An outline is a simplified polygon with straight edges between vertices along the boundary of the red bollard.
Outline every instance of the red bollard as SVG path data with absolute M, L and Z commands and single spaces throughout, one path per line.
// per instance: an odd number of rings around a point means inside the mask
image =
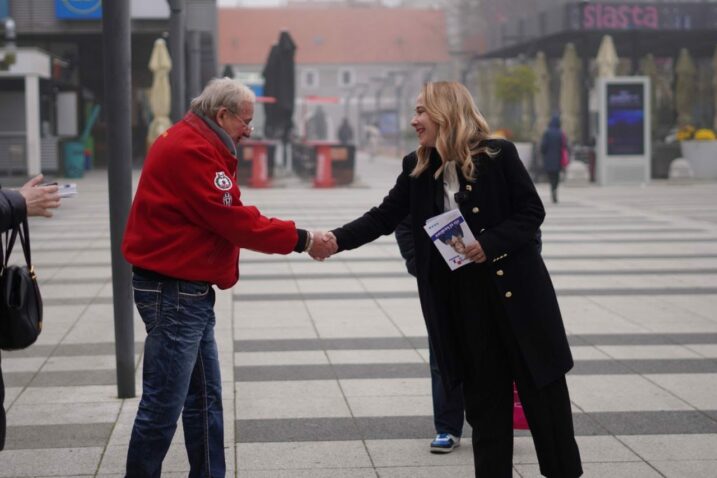
M 250 181 L 250 186 L 257 188 L 265 188 L 269 186 L 268 175 L 268 160 L 267 145 L 263 144 L 254 144 L 251 146 L 252 168 L 252 175 Z
M 332 169 L 331 146 L 329 145 L 320 144 L 316 146 L 317 150 L 316 175 L 314 183 L 314 187 L 319 188 L 329 188 L 335 186 L 335 182 L 332 176 Z
M 517 388 L 515 382 L 513 385 L 514 406 L 513 409 L 513 428 L 521 430 L 528 430 L 529 426 L 526 418 L 524 412 L 518 393 Z

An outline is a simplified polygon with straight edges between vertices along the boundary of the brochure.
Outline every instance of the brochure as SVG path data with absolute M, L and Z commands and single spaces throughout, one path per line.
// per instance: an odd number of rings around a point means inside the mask
M 465 246 L 477 242 L 459 209 L 454 209 L 428 219 L 423 227 L 452 271 L 471 262 L 463 253 Z

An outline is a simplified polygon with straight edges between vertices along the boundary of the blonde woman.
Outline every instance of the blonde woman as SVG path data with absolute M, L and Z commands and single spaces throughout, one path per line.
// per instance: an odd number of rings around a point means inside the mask
M 565 377 L 573 363 L 553 285 L 539 252 L 536 236 L 545 214 L 541 200 L 512 143 L 490 138 L 489 126 L 476 107 L 468 90 L 458 82 L 427 83 L 420 92 L 411 124 L 417 132 L 419 147 L 403 159 L 403 166 L 395 184 L 381 204 L 349 223 L 333 231 L 340 250 L 354 249 L 392 231 L 410 213 L 412 224 L 419 295 L 433 349 L 446 387 L 462 380 L 467 421 L 472 425 L 476 476 L 491 478 L 511 477 L 513 444 L 513 381 L 516 382 L 531 430 L 542 474 L 549 477 L 571 478 L 582 475 L 580 457 L 573 430 L 571 407 Z M 465 253 L 473 263 L 451 272 L 422 227 L 427 219 L 455 207 L 461 211 L 478 242 L 466 246 Z

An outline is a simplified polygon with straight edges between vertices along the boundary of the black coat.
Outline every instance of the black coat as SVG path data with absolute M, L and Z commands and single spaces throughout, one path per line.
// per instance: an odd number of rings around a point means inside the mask
M 0 185 L 0 233 L 13 228 L 24 220 L 27 215 L 26 204 L 24 198 L 18 191 L 3 189 L 2 190 Z
M 488 140 L 491 147 L 501 151 L 494 159 L 482 154 L 474 158 L 478 172 L 475 182 L 468 183 L 458 174 L 465 198 L 459 205 L 468 225 L 485 251 L 488 261 L 483 264 L 470 264 L 452 273 L 423 229 L 426 220 L 443 211 L 443 179 L 434 180 L 433 175 L 440 165 L 440 159 L 434 150 L 429 168 L 416 178 L 409 177 L 418 159 L 415 152 L 404 157 L 402 170 L 394 186 L 379 206 L 373 208 L 359 218 L 333 231 L 337 238 L 340 250 L 352 249 L 374 240 L 381 235 L 390 234 L 407 215 L 411 214 L 419 293 L 423 312 L 441 373 L 450 382 L 461 380 L 463 371 L 457 354 L 459 339 L 451 325 L 451 314 L 477 314 L 481 311 L 466 306 L 457 312 L 450 302 L 451 292 L 447 288 L 452 274 L 460 274 L 471 282 L 472 274 L 489 274 L 500 296 L 521 352 L 538 387 L 548 384 L 564 375 L 573 364 L 555 292 L 535 239 L 545 214 L 541 200 L 512 143 L 504 140 Z
M 26 203 L 24 198 L 18 191 L 0 189 L 0 233 L 4 232 L 15 227 L 25 219 L 27 214 Z M 6 420 L 3 405 L 5 393 L 1 367 L 0 370 L 0 450 L 4 449 L 6 430 Z M 4 318 L 0 316 L 0 321 Z

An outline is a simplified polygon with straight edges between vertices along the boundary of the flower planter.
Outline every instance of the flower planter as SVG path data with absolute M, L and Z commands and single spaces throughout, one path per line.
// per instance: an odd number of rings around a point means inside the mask
M 682 157 L 688 161 L 692 170 L 694 178 L 703 179 L 717 179 L 717 141 L 686 140 L 681 142 Z

